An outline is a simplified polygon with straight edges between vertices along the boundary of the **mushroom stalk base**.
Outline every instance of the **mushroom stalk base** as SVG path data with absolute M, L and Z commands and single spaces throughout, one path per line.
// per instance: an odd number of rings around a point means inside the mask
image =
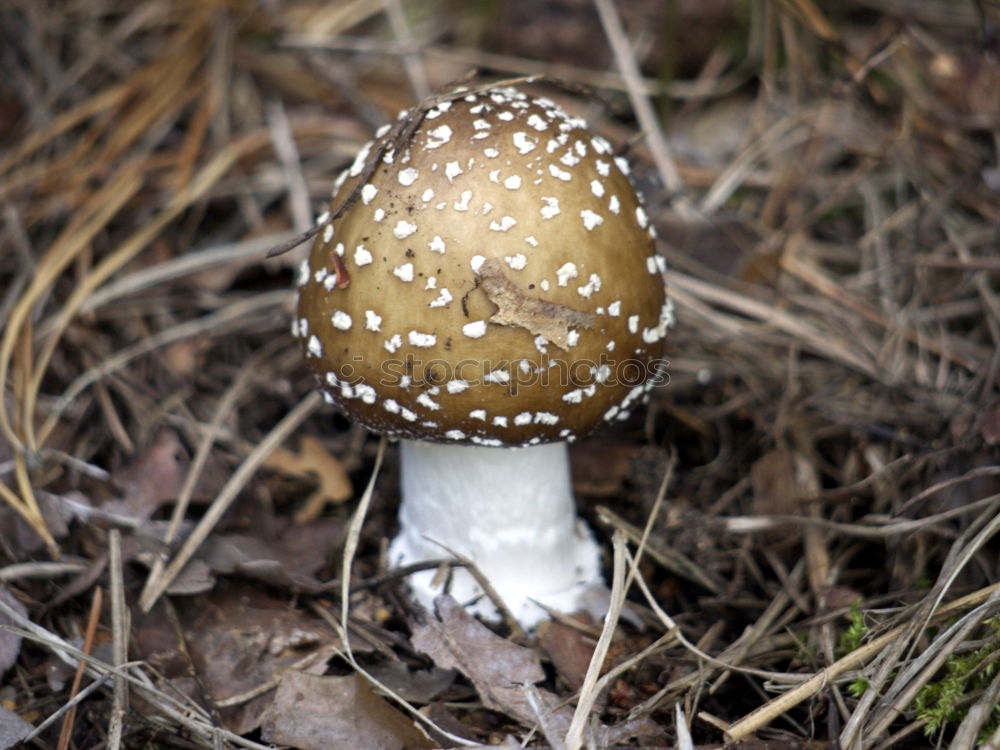
M 586 524 L 577 517 L 571 486 L 567 444 L 557 443 L 521 448 L 490 448 L 405 441 L 401 441 L 402 502 L 399 513 L 401 531 L 388 548 L 390 565 L 397 567 L 428 560 L 449 558 L 453 552 L 471 559 L 522 625 L 530 628 L 548 616 L 535 602 L 566 614 L 589 608 L 594 593 L 605 590 L 600 571 L 600 550 Z M 467 569 L 455 568 L 447 587 L 450 594 L 474 614 L 496 620 L 498 612 Z M 407 579 L 417 601 L 431 610 L 434 597 L 444 592 L 432 584 L 436 570 L 416 572 Z

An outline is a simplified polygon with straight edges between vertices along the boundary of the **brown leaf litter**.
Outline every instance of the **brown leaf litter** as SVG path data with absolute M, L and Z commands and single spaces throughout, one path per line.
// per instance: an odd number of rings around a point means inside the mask
M 298 0 L 187 5 L 167 0 L 70 4 L 11 0 L 0 7 L 0 56 L 8 85 L 0 93 L 0 726 L 0 750 L 37 731 L 36 747 L 328 747 L 563 746 L 576 705 L 588 706 L 583 746 L 784 748 L 916 748 L 1000 741 L 991 713 L 1000 684 L 985 667 L 955 676 L 963 656 L 982 648 L 982 665 L 995 664 L 1000 496 L 1000 298 L 998 290 L 997 7 L 989 2 L 731 4 L 636 2 L 441 4 Z M 678 323 L 667 338 L 668 380 L 631 419 L 572 446 L 580 510 L 604 542 L 621 532 L 630 618 L 611 634 L 604 689 L 588 693 L 586 677 L 601 626 L 562 619 L 532 640 L 474 620 L 445 598 L 436 614 L 413 611 L 401 573 L 386 570 L 383 550 L 395 527 L 397 459 L 389 448 L 346 580 L 342 558 L 356 493 L 376 462 L 377 443 L 319 404 L 288 328 L 300 247 L 265 261 L 266 251 L 306 232 L 338 175 L 376 127 L 475 66 L 471 86 L 509 76 L 556 75 L 570 84 L 541 90 L 627 151 L 669 267 Z M 565 347 L 567 331 L 593 321 L 515 290 L 499 268 L 484 263 L 479 284 L 497 309 L 493 324 L 517 326 Z M 957 679 L 961 702 L 936 729 L 917 704 Z M 670 459 L 677 467 L 665 497 L 657 490 Z

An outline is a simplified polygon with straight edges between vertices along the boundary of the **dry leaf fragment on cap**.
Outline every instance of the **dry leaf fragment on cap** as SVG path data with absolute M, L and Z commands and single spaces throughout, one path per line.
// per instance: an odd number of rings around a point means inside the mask
M 488 259 L 480 265 L 479 276 L 480 284 L 488 299 L 499 307 L 489 320 L 495 324 L 521 327 L 564 350 L 570 347 L 570 336 L 574 329 L 592 329 L 596 318 L 593 314 L 576 310 L 564 305 L 527 295 L 504 274 L 500 262 L 495 259 Z

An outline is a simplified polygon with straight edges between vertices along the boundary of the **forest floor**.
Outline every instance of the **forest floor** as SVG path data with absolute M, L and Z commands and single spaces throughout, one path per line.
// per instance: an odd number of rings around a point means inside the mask
M 240 0 L 221 2 L 7 0 L 0 13 L 0 462 L 0 748 L 383 748 L 460 746 L 750 748 L 1000 748 L 1000 38 L 997 2 L 875 0 L 703 2 Z M 391 442 L 376 475 L 381 440 L 322 405 L 290 329 L 295 273 L 307 246 L 268 259 L 267 251 L 313 226 L 339 173 L 378 126 L 439 88 L 474 73 L 476 82 L 544 74 L 573 86 L 534 85 L 629 154 L 665 259 L 678 322 L 665 343 L 670 377 L 642 411 L 571 446 L 578 507 L 603 544 L 607 580 L 625 579 L 626 616 L 599 623 L 565 617 L 527 635 L 447 606 L 434 615 L 415 611 L 384 555 L 396 527 L 398 460 Z

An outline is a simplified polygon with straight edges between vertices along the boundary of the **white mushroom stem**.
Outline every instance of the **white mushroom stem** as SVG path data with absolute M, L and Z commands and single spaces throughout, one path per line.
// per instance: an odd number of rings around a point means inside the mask
M 399 514 L 401 530 L 388 549 L 391 566 L 451 557 L 449 550 L 473 560 L 522 625 L 529 628 L 548 616 L 534 601 L 566 614 L 591 607 L 594 592 L 603 591 L 599 548 L 585 523 L 577 517 L 571 486 L 567 444 L 557 443 L 521 448 L 492 448 L 452 445 L 402 440 L 402 502 Z M 448 592 L 474 613 L 495 620 L 497 611 L 467 570 L 455 567 Z M 408 580 L 416 599 L 429 609 L 442 588 L 433 586 L 434 569 L 413 574 Z

